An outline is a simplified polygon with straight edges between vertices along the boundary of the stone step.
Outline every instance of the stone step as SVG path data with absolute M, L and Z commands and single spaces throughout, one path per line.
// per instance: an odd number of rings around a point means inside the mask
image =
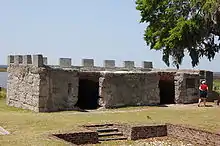
M 94 124 L 92 125 L 86 125 L 86 127 L 102 127 L 109 126 L 113 126 L 113 124 Z
M 98 136 L 101 137 L 114 136 L 123 136 L 123 133 L 121 132 L 111 132 L 107 133 L 99 133 Z
M 125 137 L 110 137 L 106 138 L 99 138 L 99 141 L 110 141 L 123 140 L 127 140 L 127 138 Z
M 103 128 L 101 129 L 97 129 L 97 132 L 109 132 L 118 131 L 118 129 L 116 128 Z

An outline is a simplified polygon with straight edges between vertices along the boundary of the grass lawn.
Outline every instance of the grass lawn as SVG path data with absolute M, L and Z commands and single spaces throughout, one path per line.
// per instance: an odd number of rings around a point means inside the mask
M 157 123 L 165 123 L 167 122 L 177 124 L 188 124 L 192 126 L 210 131 L 216 132 L 220 132 L 220 117 L 219 115 L 220 111 L 220 107 L 209 107 L 205 108 L 201 107 L 199 108 L 195 106 L 183 107 L 146 107 L 126 108 L 118 109 L 118 111 L 127 111 L 125 112 L 114 112 L 117 110 L 104 111 L 104 113 L 97 111 L 90 113 L 83 113 L 71 111 L 66 112 L 46 113 L 34 113 L 29 111 L 8 107 L 5 104 L 5 99 L 0 99 L 0 125 L 11 133 L 12 135 L 0 136 L 0 145 L 5 146 L 10 146 L 14 145 L 18 146 L 22 145 L 41 146 L 48 145 L 55 146 L 69 145 L 60 141 L 49 138 L 49 134 L 68 131 L 80 130 L 79 125 L 93 123 L 98 123 L 111 122 L 136 124 Z M 137 113 L 133 111 L 139 109 L 143 109 Z M 115 145 L 115 142 L 110 142 L 110 144 Z M 147 118 L 149 115 L 151 119 Z

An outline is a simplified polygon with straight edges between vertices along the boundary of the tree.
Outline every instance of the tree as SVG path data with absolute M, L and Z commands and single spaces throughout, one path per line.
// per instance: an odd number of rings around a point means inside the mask
M 141 17 L 141 23 L 147 23 L 148 25 L 145 31 L 144 39 L 151 49 L 157 50 L 161 50 L 163 54 L 162 60 L 166 63 L 167 66 L 170 66 L 170 57 L 172 60 L 173 65 L 178 68 L 181 64 L 186 53 L 191 57 L 193 67 L 197 66 L 199 62 L 202 57 L 206 57 L 210 61 L 214 58 L 216 53 L 218 53 L 220 49 L 220 45 L 218 41 L 220 38 L 220 4 L 219 0 L 136 0 L 136 9 L 140 11 Z

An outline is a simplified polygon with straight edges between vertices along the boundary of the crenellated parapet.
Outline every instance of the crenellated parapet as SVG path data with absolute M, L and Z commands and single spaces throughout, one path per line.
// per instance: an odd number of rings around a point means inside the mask
M 13 65 L 17 66 L 21 65 L 25 66 L 26 65 L 30 65 L 38 67 L 42 67 L 46 64 L 43 63 L 46 63 L 45 60 L 46 57 L 44 57 L 41 55 L 9 55 L 8 58 L 8 66 Z
M 128 61 L 130 60 L 123 61 L 123 66 L 121 67 L 117 67 L 115 61 L 116 60 L 104 60 L 103 62 L 103 66 L 95 66 L 95 62 L 94 59 L 88 58 L 83 58 L 81 61 L 81 66 L 74 66 L 72 63 L 72 59 L 70 58 L 59 58 L 59 64 L 57 65 L 52 65 L 60 68 L 78 68 L 76 67 L 83 68 L 89 68 L 93 69 L 97 68 L 106 69 L 116 69 L 123 68 L 128 70 L 132 70 L 136 68 L 148 69 L 152 69 L 153 67 L 153 63 L 148 61 L 143 61 L 141 67 L 136 67 L 134 61 Z M 35 54 L 37 55 L 9 55 L 8 58 L 8 65 L 11 66 L 9 65 L 20 66 L 18 65 L 25 66 L 25 65 L 39 67 L 48 66 L 52 66 L 50 65 L 48 65 L 48 58 L 40 54 Z

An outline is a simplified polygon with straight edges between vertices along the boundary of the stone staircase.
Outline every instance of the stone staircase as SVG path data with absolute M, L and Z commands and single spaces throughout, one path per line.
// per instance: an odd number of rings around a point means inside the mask
M 113 125 L 115 124 L 101 124 L 99 125 L 90 125 L 84 126 L 87 128 L 91 130 L 99 132 L 98 133 L 99 140 L 100 142 L 104 141 L 108 141 L 123 140 L 127 140 L 127 138 L 128 137 L 124 136 L 123 132 L 121 132 L 118 128 Z

